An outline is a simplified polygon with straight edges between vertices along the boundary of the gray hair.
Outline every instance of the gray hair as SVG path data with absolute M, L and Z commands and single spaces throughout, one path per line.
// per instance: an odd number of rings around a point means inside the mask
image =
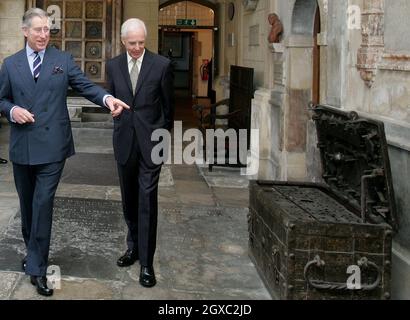
M 141 29 L 144 31 L 145 35 L 146 38 L 147 34 L 147 31 L 145 23 L 141 20 L 137 18 L 132 18 L 127 20 L 122 24 L 121 29 L 121 37 L 124 38 L 125 38 L 128 32 L 131 31 L 136 31 Z
M 22 21 L 22 25 L 23 29 L 24 27 L 28 28 L 31 27 L 32 18 L 37 17 L 44 19 L 42 18 L 47 18 L 48 20 L 49 25 L 51 25 L 51 23 L 48 13 L 43 10 L 39 8 L 29 8 L 24 14 Z

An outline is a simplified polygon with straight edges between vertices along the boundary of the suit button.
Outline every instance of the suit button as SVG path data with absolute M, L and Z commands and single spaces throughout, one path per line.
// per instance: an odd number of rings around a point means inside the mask
M 48 131 L 49 131 L 49 127 L 46 127 L 45 130 Z

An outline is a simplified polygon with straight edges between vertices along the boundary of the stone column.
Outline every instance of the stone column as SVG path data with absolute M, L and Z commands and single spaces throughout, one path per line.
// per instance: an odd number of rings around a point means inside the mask
M 24 44 L 24 37 L 21 31 L 21 20 L 24 13 L 25 7 L 25 0 L 2 0 L 0 3 L 0 66 L 5 58 L 13 54 L 23 48 Z
M 272 99 L 274 92 L 268 89 L 258 89 L 255 92 L 251 110 L 251 129 L 254 130 L 251 134 L 259 134 L 256 139 L 252 138 L 250 147 L 251 153 L 251 161 L 258 161 L 257 165 L 252 163 L 251 168 L 258 168 L 258 172 L 253 178 L 264 180 L 278 180 L 280 177 L 280 168 L 277 154 L 280 143 L 280 107 L 273 106 L 274 101 Z

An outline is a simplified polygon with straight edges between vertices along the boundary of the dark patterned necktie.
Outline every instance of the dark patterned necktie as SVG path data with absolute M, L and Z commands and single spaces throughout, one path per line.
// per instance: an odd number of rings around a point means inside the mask
M 36 56 L 33 63 L 33 73 L 34 79 L 37 83 L 37 80 L 39 76 L 41 68 L 41 59 L 39 54 L 36 50 L 35 52 Z

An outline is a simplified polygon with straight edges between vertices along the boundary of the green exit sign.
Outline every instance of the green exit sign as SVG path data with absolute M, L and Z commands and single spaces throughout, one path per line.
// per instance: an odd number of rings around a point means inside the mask
M 179 26 L 196 26 L 196 19 L 177 19 L 176 21 L 176 25 Z

